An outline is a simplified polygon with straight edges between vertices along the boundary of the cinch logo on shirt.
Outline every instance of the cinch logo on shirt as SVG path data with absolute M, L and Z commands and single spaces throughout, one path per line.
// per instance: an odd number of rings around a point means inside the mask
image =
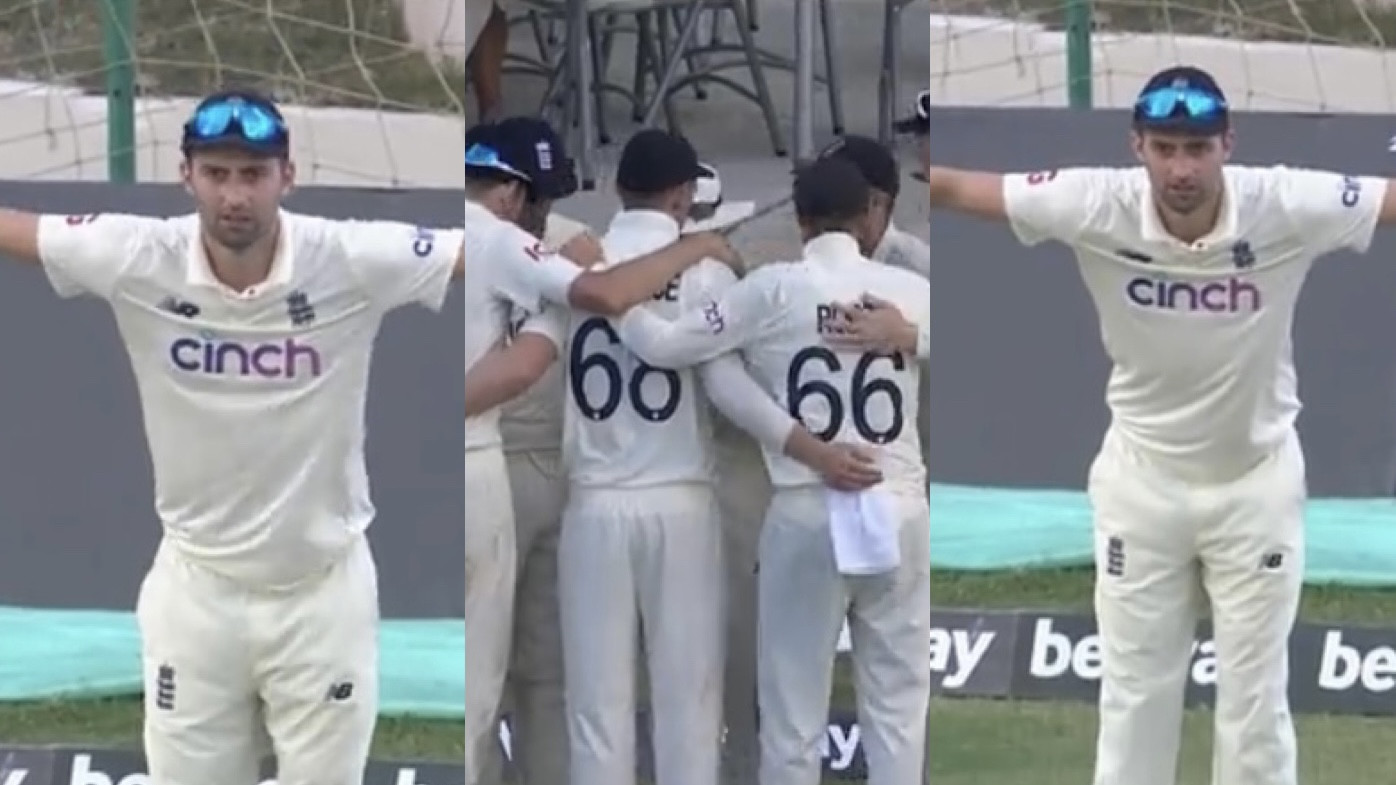
M 1222 313 L 1256 312 L 1262 308 L 1261 291 L 1254 285 L 1240 278 L 1193 282 L 1165 280 L 1139 276 L 1129 281 L 1125 288 L 1127 299 L 1140 307 L 1187 312 Z
M 186 372 L 225 376 L 246 377 L 250 376 L 271 379 L 292 379 L 321 376 L 322 364 L 320 353 L 314 348 L 289 338 L 282 341 L 250 344 L 232 341 L 200 338 L 182 338 L 174 341 L 169 347 L 169 357 L 175 367 Z

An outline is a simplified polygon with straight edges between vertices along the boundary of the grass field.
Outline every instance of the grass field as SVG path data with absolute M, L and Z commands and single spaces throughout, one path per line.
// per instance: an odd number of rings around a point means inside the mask
M 1079 785 L 1089 781 L 1095 716 L 1091 706 L 1079 704 L 954 700 L 933 705 L 931 736 L 931 772 L 934 785 Z M 1396 747 L 1392 721 L 1316 716 L 1300 718 L 1302 782 L 1306 785 L 1391 785 L 1396 767 Z M 92 703 L 14 704 L 0 707 L 0 741 L 40 743 L 69 742 L 135 747 L 139 737 L 139 703 L 126 700 Z M 933 581 L 933 600 L 941 606 L 1018 607 L 1082 609 L 1090 606 L 1090 575 L 1084 572 L 986 574 L 936 574 Z M 375 756 L 388 759 L 460 760 L 463 731 L 459 723 L 391 720 L 380 723 Z M 1312 620 L 1390 623 L 1396 592 L 1361 592 L 1323 588 L 1308 589 L 1301 614 Z M 1205 712 L 1188 715 L 1181 785 L 1208 785 L 1210 716 Z M 848 702 L 846 682 L 838 689 L 837 702 Z

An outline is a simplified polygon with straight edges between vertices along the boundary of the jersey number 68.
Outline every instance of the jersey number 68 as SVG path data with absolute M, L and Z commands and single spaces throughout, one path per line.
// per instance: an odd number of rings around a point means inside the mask
M 593 421 L 605 421 L 616 413 L 624 399 L 628 398 L 632 409 L 646 422 L 663 422 L 669 420 L 677 411 L 681 397 L 681 380 L 675 371 L 658 368 L 639 362 L 627 381 L 615 356 L 617 347 L 624 351 L 620 339 L 605 318 L 586 319 L 577 329 L 572 339 L 567 372 L 571 395 L 582 416 Z M 652 406 L 643 399 L 644 380 L 655 375 L 664 380 L 667 391 L 659 406 Z M 604 394 L 599 404 L 588 397 L 585 379 L 589 373 L 600 373 L 605 380 Z M 602 349 L 588 349 L 587 340 L 598 331 L 607 339 Z
M 787 403 L 789 415 L 804 423 L 801 409 L 807 398 L 815 397 L 823 400 L 828 410 L 828 422 L 825 428 L 813 434 L 825 442 L 834 439 L 843 427 L 846 412 L 850 414 L 854 429 L 861 438 L 875 444 L 887 444 L 897 439 L 904 427 L 903 394 L 894 380 L 883 378 L 868 379 L 873 364 L 881 360 L 887 361 L 895 372 L 905 370 L 903 355 L 862 354 L 858 359 L 852 371 L 850 388 L 845 396 L 832 382 L 818 379 L 802 381 L 808 363 L 818 363 L 829 375 L 838 375 L 844 370 L 839 356 L 831 350 L 821 347 L 806 347 L 793 356 L 787 372 Z M 885 396 L 893 417 L 885 429 L 877 429 L 869 422 L 868 406 L 875 395 Z

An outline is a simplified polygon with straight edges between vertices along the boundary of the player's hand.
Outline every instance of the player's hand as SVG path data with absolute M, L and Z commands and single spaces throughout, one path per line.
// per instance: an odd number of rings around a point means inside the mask
M 895 304 L 868 294 L 860 302 L 835 306 L 840 320 L 837 325 L 837 332 L 826 335 L 826 342 L 838 349 L 845 350 L 888 354 L 899 353 L 915 353 L 917 349 L 917 326 L 907 321 Z
M 858 491 L 867 489 L 882 482 L 883 477 L 872 454 L 863 448 L 848 444 L 832 443 L 823 451 L 816 468 L 824 483 L 835 490 L 846 491 Z
M 604 250 L 599 239 L 589 231 L 580 233 L 558 248 L 558 253 L 584 269 L 588 269 L 599 264 L 604 261 Z
M 747 269 L 744 261 L 725 235 L 712 231 L 695 233 L 684 238 L 700 244 L 703 251 L 704 258 L 709 258 L 720 262 L 728 266 L 739 276 L 743 275 Z

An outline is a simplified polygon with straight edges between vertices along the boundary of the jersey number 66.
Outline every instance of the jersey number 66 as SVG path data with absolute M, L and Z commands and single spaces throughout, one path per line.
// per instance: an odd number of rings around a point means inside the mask
M 801 381 L 806 374 L 806 366 L 813 362 L 821 366 L 827 375 L 841 376 L 844 369 L 838 355 L 829 349 L 821 347 L 807 347 L 794 355 L 788 368 L 786 397 L 789 415 L 804 423 L 801 411 L 806 399 L 814 397 L 824 401 L 828 411 L 828 421 L 825 428 L 813 434 L 824 441 L 832 440 L 841 431 L 846 413 L 850 413 L 854 429 L 861 438 L 875 444 L 885 444 L 897 440 L 904 426 L 903 393 L 892 379 L 867 378 L 874 363 L 885 359 L 895 372 L 905 370 L 905 361 L 901 354 L 890 355 L 864 354 L 859 357 L 852 370 L 850 388 L 846 395 L 831 381 L 817 379 Z M 885 429 L 877 429 L 869 421 L 868 406 L 876 395 L 884 395 L 891 412 L 891 422 Z

